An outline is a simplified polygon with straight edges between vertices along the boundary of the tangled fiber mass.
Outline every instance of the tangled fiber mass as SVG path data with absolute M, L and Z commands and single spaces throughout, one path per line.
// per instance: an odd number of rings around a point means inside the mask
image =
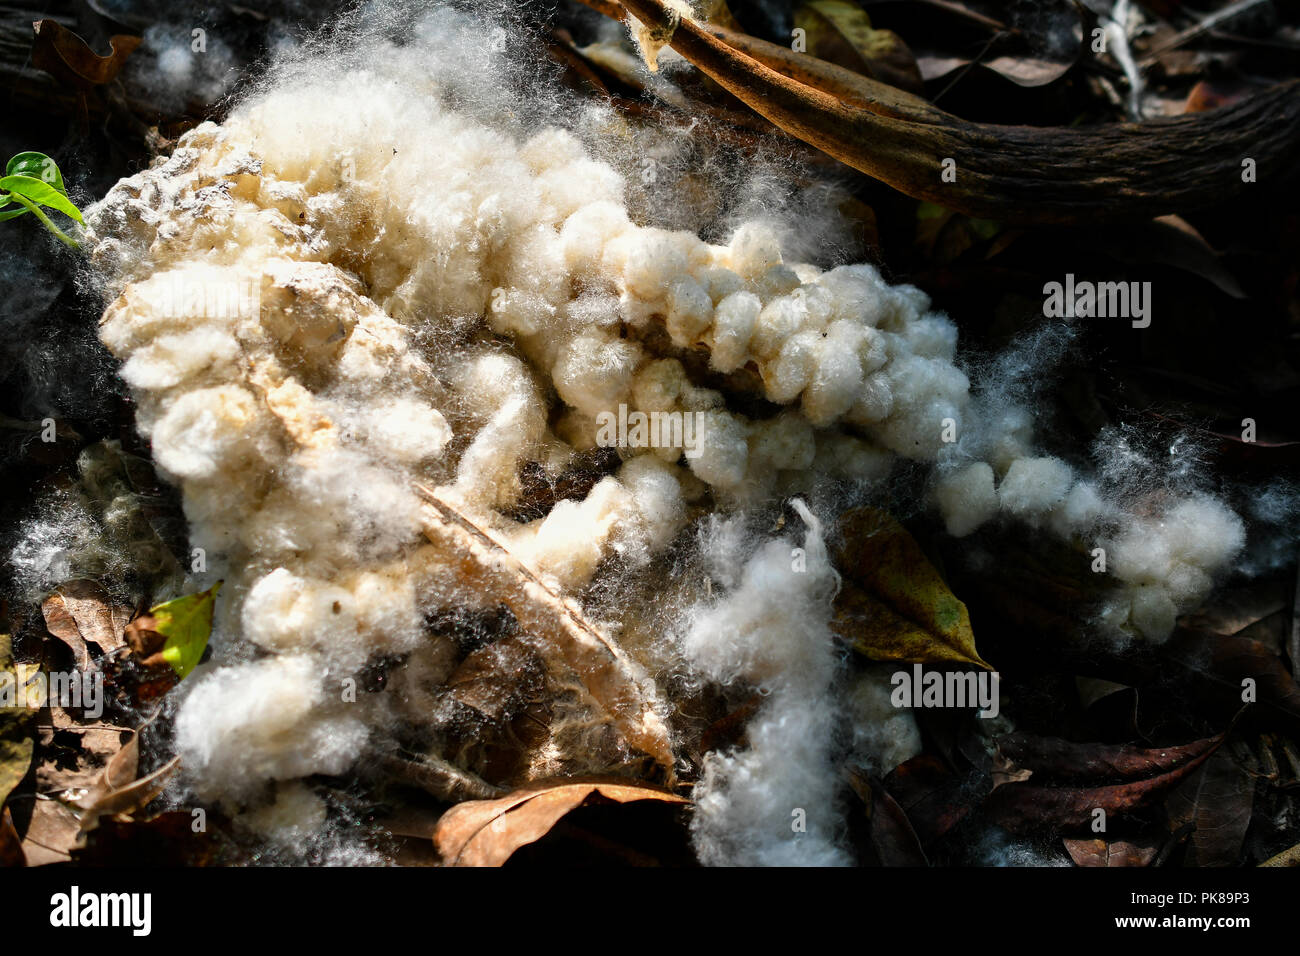
M 739 223 L 724 244 L 632 220 L 623 176 L 597 145 L 615 123 L 610 110 L 511 86 L 522 40 L 493 53 L 492 26 L 446 9 L 418 17 L 400 45 L 372 35 L 343 48 L 306 48 L 289 57 L 221 123 L 198 126 L 149 169 L 121 182 L 88 213 L 90 267 L 107 303 L 100 338 L 120 361 L 160 471 L 181 489 L 192 545 L 207 552 L 211 577 L 225 577 L 212 661 L 187 681 L 176 729 L 188 785 L 199 798 L 255 809 L 268 832 L 312 830 L 325 815 L 299 778 L 348 772 L 375 732 L 421 698 L 396 691 L 346 702 L 336 688 L 377 655 L 403 655 L 427 686 L 447 676 L 423 635 L 428 615 L 482 600 L 457 581 L 455 557 L 425 538 L 420 482 L 475 521 L 557 592 L 576 597 L 603 574 L 633 574 L 676 545 L 706 567 L 721 592 L 679 609 L 660 650 L 706 681 L 760 685 L 770 692 L 750 727 L 748 749 L 710 755 L 695 791 L 697 851 L 710 863 L 850 863 L 838 831 L 832 740 L 843 668 L 828 627 L 837 580 L 823 540 L 828 485 L 867 496 L 902 458 L 933 464 L 932 501 L 957 537 L 1001 517 L 1105 546 L 1117 586 L 1102 618 L 1115 632 L 1161 641 L 1244 545 L 1243 522 L 1212 494 L 1127 495 L 1036 449 L 1030 412 L 1001 391 L 975 393 L 956 359 L 957 327 L 916 287 L 888 284 L 873 265 L 818 266 L 785 260 L 782 229 L 769 218 Z M 698 415 L 699 454 L 684 459 L 681 446 L 625 447 L 617 471 L 530 521 L 516 519 L 525 467 L 557 480 L 600 443 L 600 416 L 627 411 Z M 873 739 L 876 760 L 892 766 L 917 748 L 915 725 L 861 689 L 856 711 L 894 729 Z M 744 518 L 793 497 L 807 531 L 803 541 L 754 535 Z M 671 726 L 671 705 L 648 690 L 656 715 Z M 792 832 L 791 809 L 807 811 L 807 831 Z

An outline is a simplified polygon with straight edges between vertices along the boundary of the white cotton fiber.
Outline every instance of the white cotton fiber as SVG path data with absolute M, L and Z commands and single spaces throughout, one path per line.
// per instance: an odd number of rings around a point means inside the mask
M 257 402 L 247 390 L 238 386 L 218 386 L 181 395 L 170 407 L 154 428 L 152 435 L 155 459 L 165 472 L 178 478 L 198 479 L 212 477 L 221 472 L 250 466 L 256 448 L 255 441 L 261 415 Z
M 1071 487 L 1074 476 L 1069 465 L 1057 458 L 1024 458 L 1014 461 L 999 485 L 998 492 L 1001 507 L 1010 513 L 1034 522 L 1063 502 Z
M 325 825 L 327 810 L 325 803 L 309 788 L 297 782 L 278 784 L 273 802 L 240 816 L 238 821 L 272 842 L 285 847 L 299 846 L 313 839 Z
M 977 462 L 944 477 L 935 485 L 934 496 L 944 518 L 948 533 L 956 537 L 963 537 L 971 533 L 996 515 L 999 505 L 999 497 L 994 485 L 994 470 L 985 462 Z
M 831 567 L 817 521 L 799 501 L 795 507 L 809 527 L 801 549 L 785 538 L 765 542 L 745 564 L 738 582 L 719 602 L 699 612 L 680 641 L 686 657 L 707 677 L 723 683 L 743 682 L 761 687 L 769 696 L 748 728 L 749 747 L 738 752 L 710 754 L 695 792 L 696 814 L 692 825 L 698 851 L 705 863 L 728 865 L 842 865 L 851 861 L 837 839 L 841 824 L 835 804 L 840 781 L 828 748 L 838 709 L 830 692 L 838 666 L 829 620 L 838 577 Z M 737 530 L 722 527 L 712 545 L 716 558 L 737 544 Z
M 852 759 L 878 777 L 882 777 L 922 751 L 921 730 L 911 709 L 895 707 L 892 702 L 893 686 L 890 678 L 894 668 L 890 665 L 880 665 L 867 669 L 853 681 L 846 695 L 845 710 L 853 731 Z
M 1178 501 L 1160 515 L 1135 517 L 1118 536 L 1103 542 L 1113 574 L 1126 585 L 1130 623 L 1142 635 L 1153 640 L 1163 640 L 1172 631 L 1176 615 L 1194 610 L 1213 585 L 1212 573 L 1236 556 L 1245 544 L 1245 530 L 1241 519 L 1221 502 L 1203 494 Z M 1110 610 L 1112 620 L 1124 611 Z
M 205 799 L 244 797 L 267 780 L 284 780 L 316 774 L 343 774 L 360 755 L 369 731 L 360 715 L 343 704 L 330 704 L 323 684 L 325 672 L 320 661 L 304 654 L 269 658 L 255 663 L 224 667 L 191 677 L 195 683 L 187 696 L 176 723 L 177 748 L 197 793 Z

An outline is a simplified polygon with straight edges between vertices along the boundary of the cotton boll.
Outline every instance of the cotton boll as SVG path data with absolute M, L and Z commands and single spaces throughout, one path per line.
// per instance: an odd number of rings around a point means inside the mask
M 941 359 L 951 363 L 956 355 L 957 341 L 957 327 L 945 316 L 938 313 L 931 313 L 908 323 L 904 328 L 903 334 L 913 353 L 924 357 Z
M 499 273 L 502 283 L 535 304 L 533 309 L 539 316 L 553 314 L 556 307 L 567 302 L 570 298 L 571 286 L 565 273 L 564 248 L 551 223 L 542 221 L 510 234 L 499 254 L 504 260 L 505 268 Z
M 540 519 L 516 540 L 516 552 L 540 573 L 550 577 L 563 587 L 580 586 L 590 580 L 605 553 L 605 545 L 623 522 L 629 519 L 635 512 L 632 496 L 620 482 L 613 478 L 604 478 L 580 501 L 566 500 L 558 502 L 544 519 Z
M 763 275 L 770 269 L 781 264 L 780 242 L 775 232 L 763 224 L 751 222 L 741 225 L 733 235 L 728 246 L 730 269 L 743 277 L 751 280 Z
M 1171 537 L 1171 552 L 1193 566 L 1204 568 L 1218 568 L 1224 565 L 1241 550 L 1245 539 L 1244 527 L 1240 517 L 1220 501 L 1206 496 L 1196 496 L 1175 504 L 1165 516 L 1164 524 Z
M 853 404 L 844 417 L 849 423 L 866 426 L 879 423 L 888 418 L 893 409 L 893 392 L 887 377 L 882 375 L 867 375 Z
M 285 488 L 297 497 L 300 523 L 311 524 L 308 508 L 330 515 L 344 535 L 347 555 L 387 556 L 416 539 L 420 525 L 420 501 L 406 474 L 376 464 L 357 453 L 337 450 L 324 452 L 310 451 L 299 453 L 286 473 Z
M 423 621 L 416 594 L 415 583 L 406 560 L 402 558 L 376 568 L 348 575 L 342 583 L 353 596 L 357 626 L 370 653 L 382 652 L 396 654 L 410 651 L 422 637 Z
M 498 334 L 525 336 L 534 335 L 541 329 L 551 324 L 556 312 L 556 308 L 541 295 L 517 289 L 494 290 L 487 315 L 490 328 Z
M 595 200 L 620 201 L 624 190 L 624 184 L 621 176 L 607 164 L 584 157 L 569 163 L 562 167 L 549 170 L 540 175 L 537 181 L 542 200 L 552 208 L 556 217 L 563 219 Z
M 950 474 L 941 479 L 935 487 L 934 496 L 944 518 L 948 533 L 956 537 L 963 537 L 971 533 L 996 515 L 999 505 L 999 497 L 994 485 L 993 469 L 985 462 L 977 462 Z
M 985 422 L 984 435 L 979 436 L 984 455 L 997 472 L 1005 473 L 1017 459 L 1030 457 L 1033 449 L 1033 420 L 1028 408 L 1014 406 L 997 411 L 993 420 Z
M 885 337 L 869 326 L 861 325 L 855 325 L 856 332 L 855 343 L 859 361 L 864 374 L 869 376 L 884 366 L 888 361 L 889 357 L 887 343 Z M 842 319 L 836 325 L 844 324 Z
M 960 436 L 965 411 L 969 401 L 969 381 L 961 371 L 941 360 L 901 354 L 877 374 L 884 376 L 893 397 L 893 407 L 889 418 L 871 430 L 884 446 L 908 458 L 932 460 L 946 447 L 945 432 L 952 428 Z
M 632 387 L 632 397 L 638 409 L 647 412 L 673 410 L 688 378 L 680 362 L 675 359 L 660 359 L 648 363 L 638 372 Z
M 766 394 L 770 401 L 785 404 L 794 401 L 809 385 L 817 368 L 817 363 L 821 352 L 823 340 L 819 333 L 810 331 L 797 333 L 786 340 L 775 360 L 767 365 L 764 382 Z
M 905 285 L 890 286 L 884 285 L 880 294 L 879 308 L 882 313 L 878 323 L 881 329 L 895 332 L 906 333 L 908 325 L 913 322 L 930 308 L 931 301 L 928 295 L 915 286 Z
M 218 630 L 226 661 L 269 652 L 273 659 L 198 673 L 184 684 L 182 752 L 207 796 L 264 794 L 266 781 L 345 770 L 374 727 L 387 739 L 399 712 L 417 724 L 431 685 L 400 706 L 369 698 L 343 708 L 321 676 L 353 673 L 375 654 L 401 654 L 435 686 L 452 664 L 422 657 L 422 610 L 494 604 L 492 594 L 466 593 L 457 559 L 421 542 L 426 512 L 413 485 L 427 484 L 570 597 L 615 593 L 620 576 L 673 549 L 688 514 L 704 514 L 699 565 L 722 595 L 687 613 L 690 678 L 755 683 L 770 691 L 749 729 L 750 750 L 709 756 L 697 791 L 696 845 L 710 862 L 839 862 L 835 734 L 848 724 L 835 697 L 839 656 L 826 624 L 835 581 L 814 519 L 805 542 L 755 540 L 745 527 L 769 527 L 778 497 L 802 490 L 858 501 L 881 492 L 899 455 L 939 464 L 934 496 L 953 534 L 967 534 L 997 508 L 1064 534 L 1096 536 L 1112 556 L 1115 626 L 1154 633 L 1207 590 L 1234 550 L 1233 519 L 1203 503 L 1181 511 L 1182 482 L 1149 485 L 1059 477 L 1035 445 L 1025 379 L 1036 375 L 1038 353 L 982 376 L 977 402 L 953 358 L 957 330 L 917 288 L 888 285 L 873 266 L 784 265 L 778 225 L 748 221 L 722 246 L 652 225 L 668 202 L 655 194 L 636 204 L 637 225 L 622 201 L 623 180 L 582 142 L 621 143 L 612 110 L 572 110 L 570 100 L 520 94 L 513 70 L 462 15 L 437 10 L 404 23 L 402 45 L 359 37 L 349 50 L 304 54 L 296 65 L 276 68 L 224 120 L 185 133 L 173 156 L 121 183 L 87 215 L 89 259 L 110 299 L 100 337 L 121 362 L 161 468 L 180 482 L 191 537 L 227 575 Z M 591 466 L 600 414 L 630 411 L 704 415 L 696 458 L 675 447 L 629 448 L 620 471 L 526 525 L 517 521 L 546 495 L 522 497 L 521 476 L 555 483 Z M 260 309 L 193 309 L 164 283 L 205 290 L 255 277 Z M 907 717 L 879 712 L 856 743 L 883 766 L 912 746 Z M 640 149 L 693 162 L 685 135 L 666 143 L 634 130 L 632 156 L 613 157 L 630 170 Z M 317 808 L 303 791 L 284 787 L 272 807 L 313 819 Z M 791 807 L 809 811 L 809 833 L 792 839 Z M 770 190 L 761 181 L 751 207 L 767 215 Z M 230 678 L 233 695 L 204 688 Z M 269 696 L 248 696 L 249 679 Z
M 177 748 L 196 792 L 202 798 L 245 796 L 267 780 L 285 780 L 317 774 L 337 775 L 346 771 L 358 759 L 369 733 L 360 716 L 346 711 L 346 705 L 328 705 L 320 681 L 322 673 L 320 662 L 306 655 L 292 655 L 218 669 L 190 678 L 196 682 L 181 706 L 176 723 Z
M 768 299 L 778 296 L 792 293 L 799 289 L 801 285 L 800 277 L 796 271 L 789 266 L 782 264 L 773 266 L 767 270 L 753 282 L 753 288 L 763 298 Z
M 709 754 L 693 794 L 695 813 L 691 826 L 695 850 L 704 864 L 718 866 L 846 866 L 852 863 L 851 855 L 836 843 L 839 814 L 835 806 L 837 772 L 822 747 L 809 746 L 809 741 L 825 740 L 834 726 L 835 712 L 822 701 L 809 700 L 763 710 L 747 727 L 750 748 L 735 754 Z M 806 814 L 806 832 L 792 833 L 792 814 L 799 810 Z
M 528 455 L 546 431 L 545 405 L 529 370 L 516 358 L 494 351 L 464 357 L 450 367 L 451 383 L 470 428 L 477 427 L 477 432 L 457 465 L 456 494 L 465 499 L 480 499 L 490 505 L 512 502 L 518 494 L 518 464 L 521 457 Z
M 455 493 L 464 500 L 478 500 L 491 507 L 507 505 L 516 500 L 519 493 L 518 462 L 542 436 L 545 426 L 539 405 L 529 398 L 513 397 L 506 401 L 479 431 L 460 459 L 456 472 Z
M 774 539 L 765 543 L 748 559 L 736 590 L 712 607 L 701 611 L 681 640 L 686 654 L 714 679 L 726 683 L 742 679 L 758 684 L 822 686 L 834 671 L 829 632 L 829 600 L 838 582 L 818 536 L 815 540 L 805 540 L 804 567 L 801 571 L 788 541 Z
M 206 478 L 248 466 L 257 449 L 257 431 L 262 425 L 259 405 L 248 391 L 234 384 L 189 392 L 178 398 L 153 429 L 153 449 L 156 462 L 170 474 L 182 478 Z
M 1051 524 L 1054 531 L 1063 537 L 1087 533 L 1112 512 L 1113 508 L 1102 499 L 1093 482 L 1082 480 L 1074 484 L 1062 502 L 1051 514 Z
M 331 347 L 348 337 L 362 308 L 356 280 L 332 265 L 320 263 L 299 263 L 273 259 L 263 265 L 266 275 L 261 293 L 259 316 L 262 328 L 301 360 L 309 356 L 316 362 L 334 359 L 337 349 Z
M 242 623 L 244 634 L 264 649 L 275 651 L 293 650 L 300 642 L 324 649 L 352 641 L 356 634 L 355 602 L 351 593 L 326 582 L 305 580 L 284 568 L 279 568 L 254 583 L 244 602 Z M 365 661 L 363 656 L 352 662 L 354 667 Z
M 422 371 L 422 363 L 410 353 L 407 331 L 400 325 L 372 306 L 363 309 L 350 336 L 342 346 L 337 358 L 338 375 L 342 381 L 372 386 L 393 378 L 404 378 Z
M 1023 458 L 1013 463 L 999 486 L 998 492 L 1001 508 L 1012 514 L 1033 520 L 1044 515 L 1064 500 L 1073 483 L 1073 473 L 1068 464 L 1056 458 Z
M 1166 583 L 1167 589 L 1171 600 L 1179 610 L 1192 610 L 1211 590 L 1213 581 L 1209 574 L 1201 568 L 1179 561 L 1170 570 Z
M 642 359 L 642 353 L 638 344 L 597 332 L 589 332 L 575 337 L 559 354 L 552 376 L 557 391 L 566 403 L 593 417 L 602 412 L 612 412 L 626 399 L 636 370 Z
M 801 330 L 807 315 L 806 304 L 802 297 L 787 295 L 774 298 L 760 311 L 748 349 L 759 360 L 769 360 L 778 354 L 788 338 Z
M 744 479 L 748 460 L 747 430 L 742 421 L 727 412 L 705 411 L 702 415 L 699 439 L 699 455 L 690 461 L 690 468 L 695 475 L 708 484 L 725 490 L 739 487 Z
M 676 234 L 654 229 L 646 229 L 637 234 L 633 245 L 628 254 L 624 274 L 628 291 L 644 301 L 653 302 L 663 299 L 673 279 L 686 272 L 687 258 L 681 237 Z
M 813 429 L 806 419 L 792 411 L 786 411 L 772 419 L 756 423 L 752 428 L 749 441 L 749 457 L 751 463 L 770 470 L 806 470 L 812 465 L 816 451 L 816 443 Z
M 693 344 L 708 328 L 713 319 L 713 304 L 704 288 L 690 276 L 680 276 L 672 281 L 668 288 L 666 326 L 674 344 L 683 347 Z
M 815 426 L 828 426 L 849 410 L 859 398 L 863 382 L 863 371 L 857 355 L 862 339 L 858 326 L 852 323 L 836 322 L 825 333 L 817 350 L 816 366 L 803 397 L 804 412 Z
M 623 466 L 619 473 L 619 480 L 629 492 L 635 505 L 635 515 L 622 531 L 619 544 L 621 552 L 635 564 L 643 563 L 653 554 L 660 552 L 680 531 L 685 521 L 685 506 L 676 468 L 651 456 L 638 456 Z
M 735 294 L 746 290 L 746 284 L 744 279 L 730 269 L 715 267 L 710 267 L 697 271 L 696 278 L 705 288 L 715 306 L 720 305 L 723 300 Z
M 172 387 L 203 372 L 211 372 L 220 377 L 225 367 L 234 362 L 240 355 L 239 343 L 227 333 L 208 328 L 200 328 L 179 334 L 159 336 L 148 345 L 134 352 L 122 368 L 121 375 L 128 384 L 138 389 L 154 391 Z
M 392 460 L 408 464 L 415 464 L 425 459 L 439 456 L 452 437 L 451 430 L 442 414 L 436 409 L 422 402 L 407 398 L 395 398 L 382 409 L 368 409 L 362 417 L 361 426 L 369 446 Z
M 534 174 L 538 174 L 553 170 L 562 170 L 576 163 L 588 160 L 586 152 L 580 141 L 568 131 L 553 126 L 539 131 L 520 146 L 519 159 L 528 164 Z
M 728 373 L 740 367 L 745 361 L 748 348 L 762 305 L 758 296 L 748 291 L 739 291 L 728 295 L 718 303 L 714 316 L 713 341 L 709 365 L 721 372 Z
M 1160 519 L 1135 519 L 1109 546 L 1110 567 L 1119 580 L 1135 583 L 1142 581 L 1165 580 L 1173 569 L 1175 558 L 1169 535 L 1162 532 Z
M 1214 498 L 1197 496 L 1177 502 L 1159 518 L 1139 518 L 1114 540 L 1105 543 L 1113 574 L 1132 588 L 1132 622 L 1149 639 L 1164 639 L 1172 629 L 1174 615 L 1192 610 L 1208 593 L 1213 582 L 1212 575 L 1239 553 L 1244 543 L 1244 527 L 1239 517 Z
M 870 327 L 876 327 L 885 315 L 884 284 L 874 266 L 864 264 L 836 267 L 818 278 L 817 284 L 831 294 L 831 319 L 856 321 Z
M 245 275 L 238 269 L 219 268 L 203 265 L 184 265 L 160 271 L 126 290 L 106 310 L 100 329 L 101 340 L 115 352 L 133 350 L 167 333 L 182 333 L 192 329 L 197 319 L 215 330 L 232 330 L 240 317 L 241 292 L 247 284 Z
M 618 203 L 607 201 L 596 201 L 583 206 L 567 218 L 559 234 L 565 262 L 568 268 L 579 274 L 593 272 L 599 267 L 612 241 L 628 232 L 632 227 L 625 209 Z
M 722 394 L 716 390 L 712 389 L 697 387 L 688 382 L 681 387 L 680 400 L 683 409 L 690 411 L 706 411 L 723 409 L 725 405 L 725 400 Z

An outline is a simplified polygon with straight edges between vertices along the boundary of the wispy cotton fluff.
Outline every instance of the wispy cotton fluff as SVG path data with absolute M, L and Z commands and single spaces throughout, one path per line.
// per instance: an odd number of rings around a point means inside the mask
M 835 805 L 840 779 L 832 754 L 832 733 L 839 715 L 832 690 L 839 658 L 829 624 L 839 579 L 828 558 L 819 522 L 797 498 L 793 505 L 809 528 L 800 547 L 784 537 L 767 541 L 747 560 L 733 588 L 716 603 L 699 611 L 681 640 L 686 657 L 708 678 L 726 684 L 742 681 L 760 688 L 766 699 L 747 727 L 748 745 L 737 751 L 710 754 L 694 793 L 696 812 L 692 825 L 697 849 L 704 863 L 720 865 L 843 865 L 853 862 L 838 841 L 843 820 Z M 731 563 L 742 555 L 715 553 L 712 558 Z M 723 533 L 717 541 L 735 540 L 735 531 Z
M 1212 497 L 1116 506 L 1071 467 L 1034 449 L 1029 411 L 971 395 L 969 378 L 955 363 L 957 328 L 916 287 L 889 284 L 868 264 L 829 268 L 788 261 L 772 221 L 742 221 L 722 243 L 634 221 L 616 155 L 601 158 L 599 143 L 624 141 L 607 109 L 555 106 L 555 93 L 513 83 L 532 55 L 513 34 L 445 9 L 401 17 L 402 44 L 369 34 L 358 19 L 350 48 L 310 51 L 279 68 L 219 126 L 209 122 L 184 135 L 172 155 L 117 185 L 88 215 L 91 264 L 108 302 L 99 331 L 133 393 L 158 469 L 181 489 L 192 542 L 224 580 L 211 662 L 184 682 L 176 738 L 190 784 L 202 798 L 256 807 L 272 780 L 282 787 L 266 828 L 288 833 L 320 816 L 292 781 L 315 774 L 346 774 L 389 722 L 421 719 L 419 695 L 371 694 L 349 703 L 340 686 L 375 657 L 401 657 L 445 680 L 423 629 L 428 615 L 483 600 L 457 584 L 457 560 L 423 539 L 419 481 L 483 526 L 560 593 L 580 595 L 607 571 L 646 568 L 702 512 L 744 514 L 836 482 L 878 487 L 899 458 L 940 463 L 935 498 L 955 535 L 1000 516 L 1070 534 L 1106 533 L 1126 595 L 1117 625 L 1157 633 L 1231 555 L 1241 525 Z M 697 845 L 707 861 L 841 863 L 831 749 L 837 663 L 827 625 L 835 582 L 818 523 L 805 508 L 804 568 L 796 571 L 788 539 L 749 544 L 726 519 L 705 523 L 706 550 L 726 555 L 721 601 L 691 611 L 680 651 L 711 680 L 757 684 L 771 692 L 739 752 L 711 757 L 698 790 Z M 670 446 L 620 448 L 621 466 L 533 521 L 516 521 L 525 468 L 556 481 L 602 441 L 598 420 L 624 406 L 631 412 L 699 415 L 699 455 Z M 915 724 L 900 721 L 873 760 L 881 768 L 915 748 Z M 853 712 L 871 712 L 868 691 Z M 1148 554 L 1153 534 L 1168 546 Z
M 1228 567 L 1245 546 L 1245 524 L 1224 499 L 1203 487 L 1203 468 L 1195 447 L 1185 439 L 1175 439 L 1163 461 L 1151 455 L 1126 429 L 1104 429 L 1093 446 L 1089 469 L 1037 451 L 1033 405 L 1045 370 L 1064 356 L 1074 335 L 1070 327 L 1046 326 L 993 361 L 981 377 L 966 432 L 942 452 L 931 495 L 952 535 L 962 537 L 1000 516 L 1080 542 L 1083 549 L 1104 559 L 1104 569 L 1118 588 L 1099 610 L 1098 623 L 1113 636 L 1163 641 L 1174 630 L 1177 615 L 1191 611 L 1210 594 L 1215 576 Z

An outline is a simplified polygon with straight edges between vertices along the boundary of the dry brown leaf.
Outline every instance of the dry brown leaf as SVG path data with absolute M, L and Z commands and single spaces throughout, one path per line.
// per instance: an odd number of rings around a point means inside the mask
M 148 723 L 135 731 L 130 739 L 107 763 L 96 785 L 78 802 L 84 810 L 80 828 L 82 834 L 98 825 L 100 817 L 106 815 L 130 814 L 144 807 L 161 793 L 180 765 L 180 758 L 176 757 L 143 778 L 138 778 L 139 762 L 139 743 L 141 733 Z
M 125 644 L 124 632 L 133 612 L 132 608 L 114 600 L 104 588 L 95 581 L 80 579 L 61 584 L 41 605 L 48 632 L 72 649 L 79 670 L 88 670 L 94 667 L 85 643 L 90 642 L 106 654 Z
M 24 832 L 21 847 L 28 866 L 33 867 L 57 863 L 65 863 L 71 860 L 70 850 L 75 846 L 79 832 L 79 816 L 74 809 L 55 799 L 38 797 Z
M 111 53 L 107 56 L 101 56 L 93 51 L 82 37 L 52 19 L 43 19 L 33 22 L 35 38 L 31 53 L 32 65 L 48 73 L 67 86 L 84 90 L 109 82 L 115 78 L 125 60 L 143 40 L 140 36 L 116 35 L 109 39 Z
M 1138 841 L 1066 838 L 1063 842 L 1072 860 L 1080 867 L 1148 867 L 1157 855 L 1158 847 L 1154 841 Z
M 108 778 L 112 775 L 113 763 L 105 771 L 105 789 L 90 795 L 87 799 L 80 827 L 82 833 L 96 827 L 101 816 L 131 814 L 146 806 L 164 790 L 171 778 L 179 768 L 181 760 L 179 755 L 146 776 L 117 787 L 107 786 Z
M 123 738 L 133 733 L 130 729 L 106 725 L 80 725 L 60 710 L 50 710 L 54 722 L 37 728 L 39 762 L 36 769 L 36 800 L 31 817 L 23 834 L 23 849 L 30 867 L 68 861 L 81 833 L 82 800 L 100 787 L 105 770 L 129 741 Z
M 1195 828 L 1188 837 L 1185 865 L 1207 867 L 1236 866 L 1239 862 L 1254 806 L 1255 782 L 1250 773 L 1239 765 L 1224 748 L 1209 758 L 1199 771 L 1170 793 L 1166 806 L 1172 831 L 1190 822 Z
M 1222 745 L 1224 734 L 1160 756 L 1158 751 L 1107 752 L 1091 766 L 1074 767 L 1067 760 L 1054 765 L 1053 761 L 1075 751 L 1064 749 L 1078 746 L 1059 742 L 1057 749 L 1043 755 L 1044 776 L 1057 775 L 1068 780 L 1080 773 L 1101 771 L 1101 779 L 1123 778 L 1124 782 L 1100 785 L 1042 785 L 1026 782 L 1006 783 L 993 789 L 982 808 L 992 822 L 1013 833 L 1081 828 L 1091 823 L 1097 810 L 1103 810 L 1107 818 L 1126 815 L 1156 803 L 1195 772 Z M 1098 749 L 1103 745 L 1087 745 Z
M 439 819 L 433 841 L 447 866 L 500 866 L 518 849 L 541 838 L 565 815 L 597 795 L 618 803 L 652 800 L 685 805 L 689 801 L 671 792 L 623 781 L 566 781 L 535 784 L 495 800 L 464 802 L 450 809 Z

